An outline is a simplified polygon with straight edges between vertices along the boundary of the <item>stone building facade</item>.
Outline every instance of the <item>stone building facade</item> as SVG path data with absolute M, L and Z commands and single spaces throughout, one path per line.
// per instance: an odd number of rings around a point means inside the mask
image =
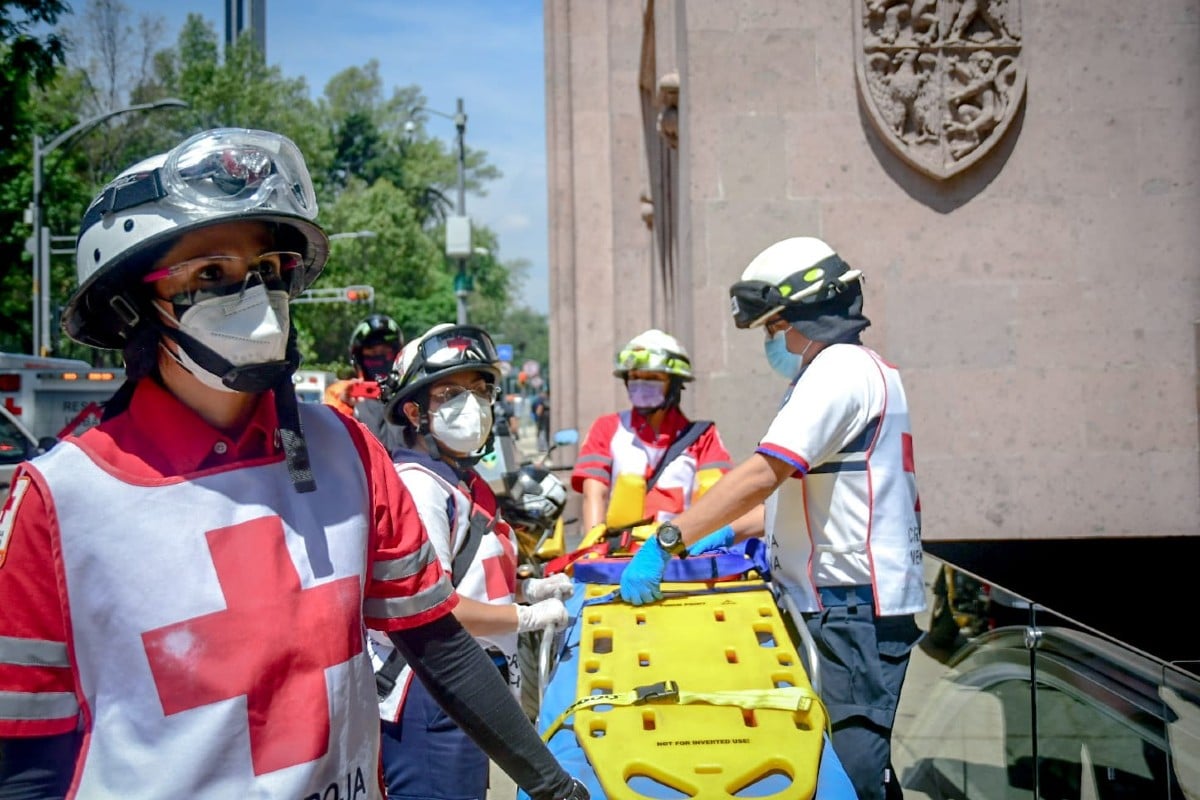
M 728 288 L 756 252 L 794 234 L 821 236 L 866 277 L 867 343 L 903 370 L 911 405 L 926 539 L 1014 539 L 1196 535 L 1200 530 L 1200 0 L 567 0 L 547 0 L 545 7 L 550 243 L 551 372 L 556 427 L 586 428 L 597 415 L 627 405 L 621 384 L 610 375 L 613 355 L 626 340 L 650 326 L 669 330 L 689 347 L 699 377 L 684 395 L 692 416 L 716 419 L 736 459 L 750 454 L 785 389 L 765 363 L 760 332 L 735 330 L 728 313 Z

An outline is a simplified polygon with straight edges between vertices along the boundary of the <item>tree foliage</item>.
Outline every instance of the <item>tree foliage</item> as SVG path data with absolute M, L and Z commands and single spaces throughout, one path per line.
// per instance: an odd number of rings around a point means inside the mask
M 20 217 L 31 193 L 30 161 L 32 135 L 36 130 L 46 140 L 81 121 L 129 106 L 173 96 L 189 104 L 187 108 L 116 115 L 63 145 L 47 159 L 43 194 L 47 223 L 56 235 L 73 234 L 89 199 L 122 168 L 169 148 L 194 132 L 216 127 L 249 127 L 278 131 L 293 139 L 304 153 L 317 188 L 321 224 L 332 234 L 368 231 L 370 237 L 334 237 L 330 261 L 316 288 L 368 284 L 376 290 L 372 309 L 358 304 L 296 304 L 292 308 L 307 366 L 344 366 L 350 333 L 356 322 L 372 310 L 396 317 L 408 339 L 455 316 L 454 274 L 458 266 L 443 254 L 444 219 L 456 209 L 459 168 L 455 124 L 430 107 L 417 85 L 386 89 L 375 60 L 334 74 L 315 101 L 304 78 L 285 76 L 279 67 L 268 65 L 248 36 L 225 48 L 212 25 L 198 14 L 189 15 L 171 46 L 161 48 L 163 20 L 153 17 L 133 18 L 120 0 L 91 0 L 78 16 L 69 16 L 64 2 L 0 2 L 0 99 L 11 112 L 0 119 L 0 141 L 13 144 L 0 152 L 0 256 L 9 266 L 0 277 L 0 349 L 28 352 L 31 272 L 23 240 L 31 233 Z M 545 318 L 513 303 L 526 264 L 501 261 L 498 236 L 476 224 L 473 243 L 489 253 L 469 259 L 475 289 L 470 298 L 471 320 L 524 342 L 525 351 L 544 361 Z M 467 146 L 461 161 L 465 191 L 480 196 L 500 174 L 484 152 Z M 52 258 L 52 296 L 56 307 L 68 297 L 75 284 L 73 258 Z M 55 353 L 96 360 L 96 353 L 60 338 Z M 30 49 L 30 29 L 61 22 L 65 27 L 40 39 L 41 49 Z M 11 8 L 23 10 L 24 17 L 12 18 Z
M 37 88 L 50 82 L 65 56 L 65 43 L 58 33 L 39 35 L 37 31 L 56 24 L 61 16 L 69 12 L 68 4 L 55 0 L 0 0 L 0 320 L 0 350 L 21 350 L 31 338 L 32 320 L 29 301 L 32 276 L 29 267 L 21 269 L 24 241 L 29 232 L 22 220 L 31 195 L 29 172 L 31 137 L 34 130 L 34 105 L 31 99 Z

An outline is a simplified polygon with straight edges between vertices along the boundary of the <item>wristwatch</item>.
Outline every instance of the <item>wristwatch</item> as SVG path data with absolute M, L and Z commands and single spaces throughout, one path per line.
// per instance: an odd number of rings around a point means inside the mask
M 572 782 L 570 792 L 561 799 L 563 800 L 590 800 L 590 793 L 585 785 L 576 778 L 572 778 Z
M 687 548 L 683 540 L 682 533 L 678 526 L 670 522 L 665 522 L 660 525 L 656 533 L 656 537 L 659 544 L 664 550 L 673 556 L 685 556 Z

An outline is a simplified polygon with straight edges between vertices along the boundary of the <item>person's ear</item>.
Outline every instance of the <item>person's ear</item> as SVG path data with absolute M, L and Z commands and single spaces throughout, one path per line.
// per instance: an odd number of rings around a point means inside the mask
M 405 416 L 413 427 L 419 429 L 420 427 L 420 407 L 415 401 L 408 401 L 403 404 L 402 409 Z

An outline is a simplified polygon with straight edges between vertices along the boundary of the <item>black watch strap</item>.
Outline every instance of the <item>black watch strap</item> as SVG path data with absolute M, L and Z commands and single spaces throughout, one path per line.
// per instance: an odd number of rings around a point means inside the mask
M 582 782 L 575 778 L 572 778 L 572 783 L 569 793 L 563 796 L 562 800 L 590 800 L 590 792 Z

